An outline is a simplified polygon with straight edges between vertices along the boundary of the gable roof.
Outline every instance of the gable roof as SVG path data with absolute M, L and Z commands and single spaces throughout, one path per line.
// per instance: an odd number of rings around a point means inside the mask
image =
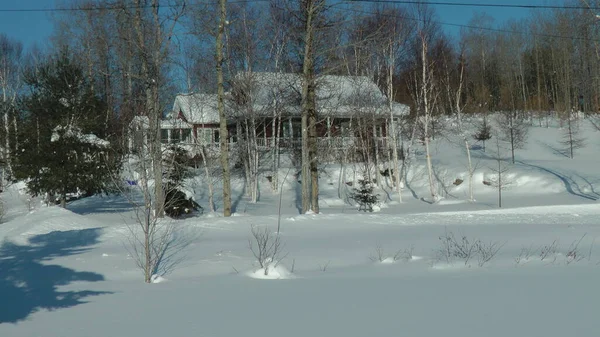
M 362 113 L 389 114 L 388 102 L 386 97 L 372 80 L 365 76 L 347 76 L 325 75 L 317 77 L 316 86 L 316 97 L 317 109 L 321 115 L 326 115 L 342 117 L 354 113 Z M 235 89 L 245 91 L 246 96 L 250 98 L 255 110 L 274 105 L 276 101 L 285 106 L 290 114 L 299 114 L 301 103 L 302 79 L 301 74 L 265 72 L 242 72 L 235 75 L 233 96 L 237 95 Z M 394 116 L 402 116 L 409 113 L 409 106 L 393 102 L 392 109 Z
M 171 113 L 167 114 L 167 119 L 176 119 L 180 117 L 189 124 L 212 124 L 219 123 L 219 114 L 217 108 L 217 94 L 212 94 L 193 93 L 191 94 L 180 94 L 176 96 L 172 111 Z

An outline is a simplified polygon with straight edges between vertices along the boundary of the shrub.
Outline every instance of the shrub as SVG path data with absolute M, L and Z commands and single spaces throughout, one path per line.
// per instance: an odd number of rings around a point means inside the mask
M 359 181 L 359 185 L 357 188 L 353 188 L 353 193 L 349 197 L 357 202 L 359 206 L 358 210 L 373 212 L 373 206 L 378 203 L 378 195 L 373 193 L 374 187 L 371 181 L 364 179 Z

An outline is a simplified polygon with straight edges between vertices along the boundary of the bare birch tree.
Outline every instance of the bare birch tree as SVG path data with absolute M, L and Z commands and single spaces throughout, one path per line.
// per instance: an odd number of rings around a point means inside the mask
M 223 47 L 226 26 L 228 22 L 226 18 L 226 0 L 219 0 L 219 16 L 217 33 L 216 38 L 216 62 L 217 84 L 217 92 L 218 108 L 220 124 L 220 160 L 222 168 L 223 182 L 223 215 L 227 217 L 231 216 L 232 209 L 231 200 L 230 172 L 229 163 L 229 141 L 226 116 L 225 111 L 225 97 L 223 69 L 224 59 L 224 45 Z
M 420 123 L 423 129 L 423 141 L 426 153 L 426 162 L 428 174 L 428 179 L 431 198 L 431 202 L 437 202 L 438 198 L 431 158 L 430 141 L 430 135 L 431 133 L 430 126 L 433 110 L 437 97 L 434 91 L 434 87 L 433 68 L 428 57 L 428 37 L 424 31 L 419 31 L 420 49 L 420 76 L 415 76 L 415 95 L 420 113 L 417 118 L 417 122 Z
M 509 165 L 505 161 L 503 148 L 501 140 L 497 132 L 496 132 L 494 136 L 495 140 L 495 146 L 494 150 L 493 157 L 496 163 L 495 166 L 491 166 L 490 169 L 494 174 L 488 183 L 488 184 L 497 189 L 498 195 L 498 207 L 501 208 L 502 206 L 502 191 L 506 189 L 510 186 L 511 182 L 506 176 L 506 174 L 510 169 Z
M 10 153 L 13 146 L 11 139 L 12 134 L 16 135 L 16 103 L 19 89 L 21 85 L 21 81 L 20 77 L 22 57 L 22 45 L 19 41 L 12 40 L 4 34 L 0 34 L 0 89 L 2 93 L 0 104 L 0 108 L 2 115 L 4 137 L 2 149 L 2 157 L 8 176 L 12 176 L 12 169 Z
M 464 56 L 462 50 L 459 59 L 457 82 L 453 85 L 451 78 L 451 74 L 450 65 L 453 63 L 448 60 L 444 61 L 445 73 L 443 81 L 446 91 L 446 95 L 449 101 L 449 105 L 453 108 L 456 119 L 456 123 L 458 133 L 462 139 L 465 148 L 467 159 L 467 166 L 469 181 L 468 180 L 469 189 L 469 201 L 474 201 L 473 188 L 473 177 L 475 169 L 474 168 L 472 162 L 470 149 L 471 145 L 469 141 L 468 130 L 465 129 L 463 118 L 463 111 L 465 104 L 463 101 L 463 91 L 465 79 L 465 69 Z
M 316 129 L 317 117 L 316 95 L 315 52 L 316 45 L 315 41 L 316 29 L 319 18 L 322 14 L 325 6 L 325 1 L 321 0 L 301 0 L 301 8 L 303 13 L 304 35 L 303 39 L 304 47 L 302 77 L 302 91 L 301 95 L 302 99 L 301 117 L 302 139 L 302 212 L 305 213 L 310 210 L 319 214 L 318 195 L 319 191 L 318 182 L 317 141 L 317 133 Z

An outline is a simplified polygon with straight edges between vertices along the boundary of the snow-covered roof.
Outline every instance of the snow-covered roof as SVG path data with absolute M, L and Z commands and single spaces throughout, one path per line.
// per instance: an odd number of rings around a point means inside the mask
M 212 94 L 193 93 L 191 94 L 180 94 L 176 96 L 172 111 L 171 113 L 167 115 L 167 119 L 177 119 L 180 112 L 184 120 L 191 124 L 210 124 L 219 123 L 219 114 L 217 108 L 217 94 Z
M 250 101 L 254 112 L 258 114 L 272 115 L 275 104 L 279 104 L 284 115 L 292 116 L 301 114 L 301 101 L 302 79 L 300 74 L 265 72 L 241 72 L 234 77 L 232 94 L 228 93 L 225 101 L 226 113 L 230 115 L 242 114 L 246 111 L 233 103 L 236 99 Z M 319 114 L 326 116 L 347 117 L 358 114 L 374 114 L 389 117 L 389 110 L 387 98 L 372 80 L 364 76 L 343 76 L 325 75 L 317 78 L 317 107 Z M 181 119 L 190 124 L 219 124 L 219 116 L 217 108 L 217 95 L 213 94 L 192 93 L 176 95 L 172 110 L 163 123 L 163 127 L 168 127 L 164 122 L 169 120 L 173 121 Z M 407 115 L 410 107 L 399 103 L 392 103 L 392 114 L 397 117 Z
M 373 81 L 365 76 L 347 76 L 325 75 L 317 78 L 316 84 L 317 108 L 320 114 L 343 117 L 353 113 L 362 113 L 389 114 L 387 98 Z M 263 108 L 273 106 L 277 101 L 287 108 L 289 114 L 300 113 L 302 82 L 302 78 L 300 74 L 265 72 L 243 72 L 237 74 L 234 81 L 234 95 L 241 90 L 251 99 L 254 107 Z M 409 113 L 409 107 L 395 102 L 392 106 L 394 116 L 401 116 Z

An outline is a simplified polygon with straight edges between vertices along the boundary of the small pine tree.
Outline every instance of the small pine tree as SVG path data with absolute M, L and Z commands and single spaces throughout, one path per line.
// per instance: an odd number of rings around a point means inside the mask
M 478 128 L 476 133 L 473 136 L 474 139 L 478 141 L 482 141 L 483 150 L 485 153 L 485 141 L 486 141 L 492 138 L 491 130 L 491 126 L 488 124 L 487 119 L 485 116 L 483 120 L 480 124 Z
M 167 156 L 162 160 L 165 167 L 164 172 L 165 203 L 164 210 L 167 215 L 173 218 L 177 218 L 189 213 L 202 211 L 202 207 L 191 198 L 189 198 L 182 190 L 184 178 L 188 175 L 188 164 L 190 160 L 185 149 L 178 146 L 171 146 L 167 152 Z
M 359 204 L 358 210 L 373 212 L 373 207 L 378 201 L 378 195 L 374 194 L 374 186 L 372 182 L 366 179 L 361 179 L 363 180 L 359 180 L 359 187 L 353 189 L 353 192 L 350 198 L 354 200 Z

